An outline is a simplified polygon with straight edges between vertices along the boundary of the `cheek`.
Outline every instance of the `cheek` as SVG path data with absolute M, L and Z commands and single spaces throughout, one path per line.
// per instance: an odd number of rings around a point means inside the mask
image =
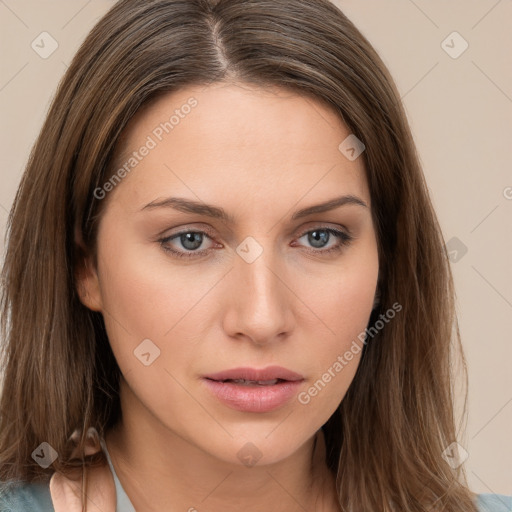
M 329 275 L 315 276 L 311 279 L 301 281 L 301 286 L 297 293 L 306 298 L 305 302 L 310 310 L 309 340 L 315 340 L 312 362 L 314 377 L 299 402 L 306 404 L 315 402 L 323 408 L 334 411 L 346 392 L 354 377 L 360 361 L 365 335 L 372 309 L 378 276 L 378 259 L 376 247 L 371 245 L 366 252 L 359 251 L 346 258 L 340 265 L 333 268 Z
M 334 266 L 330 269 L 300 280 L 300 286 L 297 293 L 309 307 L 312 313 L 311 320 L 325 336 L 332 348 L 341 348 L 354 337 L 366 328 L 372 310 L 378 277 L 378 253 L 370 248 L 366 252 L 361 250 L 346 254 L 346 258 L 342 257 L 339 264 Z
M 120 367 L 131 368 L 136 361 L 134 351 L 146 338 L 153 341 L 160 347 L 162 334 L 172 326 L 173 314 L 179 301 L 174 289 L 167 287 L 167 295 L 163 297 L 161 292 L 174 276 L 169 276 L 168 280 L 149 262 L 145 261 L 137 244 L 126 242 L 130 239 L 119 229 L 115 231 L 105 231 L 102 236 L 98 261 L 104 319 L 109 340 Z
M 304 351 L 310 354 L 311 374 L 307 387 L 298 394 L 297 401 L 311 411 L 325 422 L 340 404 L 355 376 L 361 357 L 365 334 L 372 308 L 376 280 L 360 275 L 351 274 L 330 282 L 330 293 L 318 289 L 318 295 L 311 296 L 311 309 L 319 312 L 320 322 L 313 322 L 308 338 L 310 345 Z
M 135 249 L 119 245 L 118 253 L 123 255 L 117 259 L 104 257 L 102 270 L 103 282 L 102 290 L 105 325 L 112 350 L 130 391 L 158 417 L 173 404 L 172 410 L 186 411 L 190 421 L 204 421 L 203 413 L 194 403 L 179 383 L 184 381 L 182 374 L 189 366 L 197 348 L 192 340 L 195 330 L 187 315 L 204 293 L 201 288 L 209 284 L 193 276 L 184 277 L 182 272 L 167 266 L 148 264 Z M 197 283 L 198 287 L 191 288 L 190 283 Z M 131 405 L 138 403 L 129 397 Z
M 156 347 L 154 351 L 160 350 L 160 358 L 155 360 L 155 365 L 163 365 L 165 360 L 169 363 L 166 352 L 172 346 L 172 361 L 178 365 L 187 359 L 187 354 L 197 350 L 194 339 L 205 339 L 201 332 L 207 329 L 206 321 L 198 322 L 198 319 L 205 320 L 211 313 L 212 302 L 206 299 L 222 275 L 206 269 L 202 271 L 196 265 L 176 266 L 170 264 L 165 254 L 149 250 L 141 244 L 122 242 L 129 237 L 108 238 L 105 232 L 105 239 L 110 242 L 103 244 L 103 254 L 99 255 L 100 278 L 105 324 L 112 349 L 121 369 L 128 371 L 140 367 L 140 362 L 136 357 L 138 348 L 144 340 L 150 340 Z M 153 346 L 146 342 L 149 347 Z

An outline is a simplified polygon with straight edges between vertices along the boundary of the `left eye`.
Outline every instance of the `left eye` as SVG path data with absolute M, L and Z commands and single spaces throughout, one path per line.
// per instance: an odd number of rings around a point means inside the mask
M 330 240 L 333 235 L 338 239 L 338 244 L 332 247 L 319 252 L 328 252 L 339 249 L 343 246 L 348 245 L 352 241 L 352 237 L 343 231 L 331 228 L 316 228 L 316 229 L 308 231 L 302 235 L 299 239 L 302 238 L 307 237 L 307 242 L 311 244 L 315 248 L 323 248 Z
M 174 256 L 181 258 L 186 257 L 184 258 L 196 257 L 208 252 L 208 248 L 200 251 L 196 250 L 202 245 L 204 237 L 211 239 L 209 235 L 202 231 L 184 231 L 182 232 L 159 240 L 160 244 L 164 250 Z M 176 239 L 186 250 L 185 252 L 171 248 L 168 244 Z
M 207 253 L 210 249 L 197 250 L 202 245 L 205 238 L 212 240 L 210 236 L 205 232 L 201 231 L 185 231 L 159 240 L 163 250 L 179 258 L 184 258 L 198 257 Z M 308 248 L 309 252 L 324 254 L 339 251 L 345 246 L 349 245 L 354 238 L 346 232 L 332 228 L 319 228 L 321 227 L 304 232 L 297 240 L 307 237 L 307 243 L 311 244 L 314 249 Z M 168 244 L 176 239 L 186 251 L 173 249 Z M 333 235 L 338 241 L 334 246 L 324 249 L 330 240 Z

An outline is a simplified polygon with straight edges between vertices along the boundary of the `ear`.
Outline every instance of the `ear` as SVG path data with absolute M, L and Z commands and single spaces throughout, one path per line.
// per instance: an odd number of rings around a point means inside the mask
M 88 308 L 93 311 L 102 311 L 101 290 L 97 270 L 92 258 L 79 238 L 75 238 L 76 261 L 75 270 L 75 279 L 77 291 L 81 302 Z

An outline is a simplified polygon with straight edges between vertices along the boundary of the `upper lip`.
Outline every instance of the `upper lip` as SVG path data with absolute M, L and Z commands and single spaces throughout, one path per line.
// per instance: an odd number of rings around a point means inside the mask
M 205 375 L 205 378 L 217 381 L 232 379 L 239 379 L 257 381 L 262 381 L 278 379 L 290 381 L 294 381 L 303 380 L 303 376 L 286 368 L 278 366 L 270 366 L 262 369 L 258 369 L 247 367 L 242 367 L 230 369 L 219 372 L 213 374 Z

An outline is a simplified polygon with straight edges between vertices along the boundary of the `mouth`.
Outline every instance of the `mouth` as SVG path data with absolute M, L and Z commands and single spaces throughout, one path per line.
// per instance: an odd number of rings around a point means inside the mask
M 239 411 L 260 413 L 269 412 L 285 405 L 298 391 L 304 379 L 301 375 L 281 367 L 271 367 L 261 370 L 242 368 L 228 370 L 203 377 L 203 381 L 209 391 L 221 402 L 231 408 Z
M 215 381 L 213 382 L 231 383 L 246 386 L 271 386 L 281 382 L 291 382 L 283 379 L 274 379 L 270 380 L 260 381 L 241 379 L 230 379 L 220 380 L 208 379 Z
M 247 383 L 256 383 L 260 385 L 273 385 L 281 381 L 296 382 L 305 378 L 298 373 L 280 366 L 271 366 L 263 369 L 258 369 L 247 367 L 235 368 L 204 376 L 205 378 L 219 382 L 225 382 L 230 381 L 242 384 Z

